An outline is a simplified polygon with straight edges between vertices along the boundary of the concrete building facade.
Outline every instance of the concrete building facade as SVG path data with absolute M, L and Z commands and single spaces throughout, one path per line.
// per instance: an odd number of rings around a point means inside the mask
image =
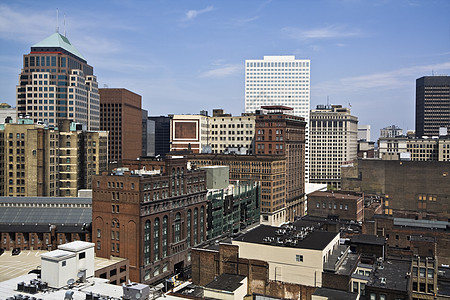
M 344 108 L 340 105 L 332 105 L 330 106 L 318 105 L 316 109 L 311 110 L 310 133 L 310 182 L 326 184 L 335 188 L 340 188 L 341 166 L 357 158 L 357 145 L 358 121 L 357 117 L 351 115 L 349 108 Z
M 35 122 L 41 122 L 51 125 L 58 126 L 58 121 L 68 119 L 86 126 L 86 130 L 100 130 L 100 107 L 97 78 L 93 73 L 93 67 L 87 64 L 86 60 L 82 55 L 70 42 L 66 37 L 57 32 L 32 46 L 29 54 L 25 54 L 23 58 L 23 67 L 19 77 L 19 84 L 16 91 L 17 107 L 17 116 L 24 117 L 28 116 Z
M 44 125 L 34 124 L 31 119 L 19 119 L 19 123 L 0 124 L 0 151 L 1 155 L 0 162 L 1 166 L 0 173 L 0 195 L 9 196 L 52 196 L 77 197 L 78 190 L 91 188 L 91 178 L 93 174 L 97 174 L 107 170 L 107 155 L 106 151 L 108 143 L 107 132 L 83 131 L 81 124 L 71 123 L 67 120 L 63 120 L 58 127 L 48 127 Z

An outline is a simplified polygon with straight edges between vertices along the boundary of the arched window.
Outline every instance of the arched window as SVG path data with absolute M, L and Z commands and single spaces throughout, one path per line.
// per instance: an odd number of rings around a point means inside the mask
M 194 245 L 198 244 L 198 208 L 195 208 L 194 211 L 194 232 L 193 237 L 194 235 Z
M 150 243 L 151 225 L 149 220 L 148 219 L 145 223 L 144 230 L 144 265 L 146 265 L 150 263 Z
M 160 256 L 159 255 L 159 249 L 160 237 L 159 232 L 160 222 L 159 218 L 156 218 L 154 222 L 154 261 L 159 260 Z
M 173 238 L 175 239 L 174 242 L 176 243 L 180 241 L 181 239 L 181 215 L 178 211 L 178 213 L 176 213 L 174 228 L 175 237 Z
M 191 245 L 191 214 L 191 210 L 189 209 L 187 213 L 187 242 L 187 246 L 190 247 Z
M 165 257 L 168 255 L 168 218 L 166 215 L 163 218 L 162 231 L 162 256 Z

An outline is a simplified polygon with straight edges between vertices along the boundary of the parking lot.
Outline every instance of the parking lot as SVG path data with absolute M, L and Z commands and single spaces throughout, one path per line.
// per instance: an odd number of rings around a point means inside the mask
M 41 263 L 40 255 L 49 251 L 35 250 L 24 250 L 18 255 L 12 256 L 11 251 L 5 251 L 0 257 L 0 265 L 2 272 L 0 272 L 0 282 L 25 274 L 32 270 L 37 268 Z

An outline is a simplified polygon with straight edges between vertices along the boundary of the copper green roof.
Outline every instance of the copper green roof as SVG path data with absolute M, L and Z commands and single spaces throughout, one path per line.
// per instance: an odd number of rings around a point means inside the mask
M 86 60 L 83 56 L 70 42 L 67 38 L 59 33 L 54 33 L 48 37 L 32 46 L 33 47 L 58 47 L 62 48 L 67 51 L 84 60 Z

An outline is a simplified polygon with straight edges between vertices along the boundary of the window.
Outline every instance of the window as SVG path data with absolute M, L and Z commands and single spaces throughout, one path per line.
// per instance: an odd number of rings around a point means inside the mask
M 370 296 L 370 300 L 376 300 L 376 294 L 375 293 L 371 293 Z
M 77 258 L 82 259 L 86 258 L 86 252 L 81 252 L 80 254 L 79 252 L 79 257 Z
M 159 218 L 156 218 L 154 222 L 154 258 L 155 262 L 157 260 L 159 260 L 159 238 Z
M 428 269 L 427 270 L 428 278 L 433 278 L 434 276 L 434 270 L 430 268 Z
M 150 263 L 150 222 L 148 219 L 145 223 L 144 228 L 144 264 L 146 265 Z
M 386 295 L 382 294 L 380 294 L 380 298 L 378 299 L 382 300 L 386 300 Z
M 66 265 L 66 261 L 62 261 L 62 267 L 65 267 Z
M 296 261 L 299 262 L 303 262 L 303 255 L 296 255 Z
M 179 212 L 176 214 L 174 227 L 175 227 L 175 234 L 174 238 L 175 238 L 174 242 L 176 243 L 180 241 L 181 239 L 181 215 Z
M 100 238 L 101 236 L 101 229 L 97 229 L 97 238 Z

